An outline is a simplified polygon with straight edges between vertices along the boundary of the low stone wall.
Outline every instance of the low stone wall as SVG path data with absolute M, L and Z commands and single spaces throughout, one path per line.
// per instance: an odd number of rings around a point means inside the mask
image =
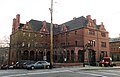
M 115 66 L 120 66 L 120 61 L 115 61 L 117 62 L 114 62 L 112 63 L 117 65 Z
M 83 66 L 83 63 L 54 63 L 54 66 L 58 67 L 62 67 L 65 66 L 63 67 L 68 66 Z

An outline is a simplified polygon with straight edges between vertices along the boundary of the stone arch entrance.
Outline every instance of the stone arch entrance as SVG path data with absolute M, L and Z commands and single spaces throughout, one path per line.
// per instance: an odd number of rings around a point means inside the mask
M 71 62 L 74 62 L 74 57 L 75 59 L 74 54 L 74 50 L 71 50 Z
M 67 62 L 71 61 L 70 60 L 70 53 L 68 49 L 67 51 Z
M 95 66 L 96 64 L 96 51 L 89 49 L 89 55 L 88 53 L 89 61 L 90 65 L 91 65 Z
M 34 60 L 34 51 L 30 51 L 30 60 Z
M 29 52 L 30 51 L 26 50 L 23 52 L 22 60 L 28 60 L 28 56 Z
M 37 60 L 43 60 L 43 52 L 41 51 L 39 51 L 39 59 Z
M 84 51 L 80 50 L 78 52 L 78 62 L 84 62 Z
M 47 51 L 47 61 L 50 62 L 50 51 Z

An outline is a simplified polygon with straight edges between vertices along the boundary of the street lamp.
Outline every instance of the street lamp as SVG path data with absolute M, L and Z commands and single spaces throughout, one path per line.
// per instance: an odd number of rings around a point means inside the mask
M 119 61 L 120 59 L 120 47 L 118 47 L 119 49 Z
M 50 29 L 50 68 L 52 68 L 53 64 L 53 0 L 51 0 L 51 8 L 49 8 L 51 16 L 51 20 Z

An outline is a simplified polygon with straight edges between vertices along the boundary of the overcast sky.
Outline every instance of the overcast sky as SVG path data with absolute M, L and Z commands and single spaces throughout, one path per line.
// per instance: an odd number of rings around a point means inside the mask
M 54 5 L 53 7 L 54 11 L 53 12 L 53 22 L 59 24 L 66 22 L 73 19 L 73 17 L 78 17 L 82 16 L 91 15 L 92 19 L 96 19 L 97 20 L 97 24 L 100 24 L 102 21 L 104 24 L 106 29 L 109 33 L 109 36 L 112 37 L 118 37 L 120 32 L 120 12 L 120 0 L 52 0 L 54 1 Z M 50 22 L 50 14 L 49 7 L 50 9 L 51 0 L 0 0 L 0 27 L 1 25 L 0 32 L 0 39 L 1 39 L 5 36 L 9 36 L 11 34 L 12 28 L 12 21 L 16 16 L 16 14 L 20 14 L 21 18 L 20 22 L 23 23 L 32 19 L 39 20 L 41 21 L 46 20 L 48 22 Z

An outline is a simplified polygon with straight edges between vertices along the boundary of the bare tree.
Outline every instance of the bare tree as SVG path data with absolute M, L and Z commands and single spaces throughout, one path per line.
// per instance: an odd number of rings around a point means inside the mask
M 2 40 L 1 38 L 0 41 L 0 47 L 9 47 L 10 39 L 9 37 L 5 35 Z

